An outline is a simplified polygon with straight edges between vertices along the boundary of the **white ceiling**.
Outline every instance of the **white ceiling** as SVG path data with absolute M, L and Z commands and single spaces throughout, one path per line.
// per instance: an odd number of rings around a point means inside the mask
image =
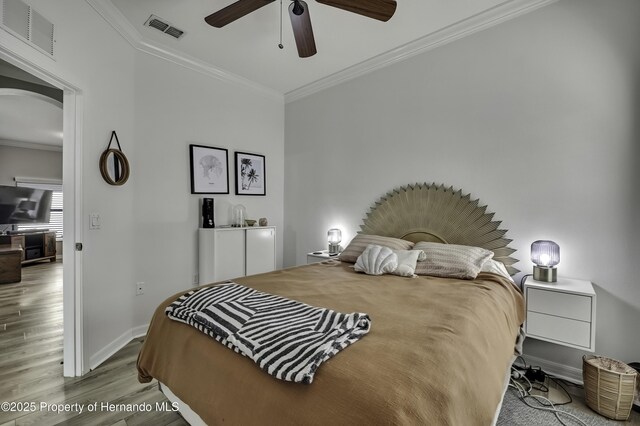
M 16 142 L 54 147 L 62 147 L 62 137 L 63 115 L 61 103 L 45 96 L 36 93 L 13 89 L 0 89 L 0 144 L 12 144 Z
M 491 25 L 550 2 L 539 0 L 399 0 L 395 15 L 387 22 L 382 22 L 309 0 L 308 4 L 318 53 L 310 58 L 298 58 L 287 10 L 290 0 L 283 0 L 283 50 L 279 50 L 280 1 L 275 1 L 219 30 L 204 23 L 204 17 L 234 2 L 233 0 L 103 0 L 107 6 L 116 8 L 118 13 L 110 15 L 128 21 L 117 25 L 133 29 L 144 43 L 184 55 L 210 67 L 245 78 L 282 94 L 286 94 L 380 56 L 402 50 L 409 43 L 437 34 L 443 34 L 442 38 L 455 39 L 487 25 Z M 187 33 L 181 39 L 177 40 L 143 24 L 152 13 Z M 458 33 L 455 38 L 447 32 L 455 27 Z

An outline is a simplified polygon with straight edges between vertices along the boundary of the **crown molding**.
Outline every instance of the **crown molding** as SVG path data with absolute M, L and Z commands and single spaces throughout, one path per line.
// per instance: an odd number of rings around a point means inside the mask
M 508 0 L 496 6 L 391 50 L 303 86 L 283 94 L 275 90 L 207 63 L 161 44 L 146 40 L 141 34 L 121 13 L 110 0 L 84 0 L 134 48 L 140 51 L 169 61 L 187 68 L 210 76 L 222 81 L 243 87 L 273 99 L 289 103 L 342 83 L 420 54 L 530 12 L 558 1 L 559 0 Z
M 194 71 L 202 73 L 227 83 L 233 84 L 253 91 L 263 96 L 283 102 L 283 94 L 275 90 L 207 63 L 161 44 L 147 41 L 140 33 L 109 0 L 85 0 L 94 10 L 134 48 L 140 51 L 169 61 Z
M 450 25 L 413 41 L 352 66 L 294 90 L 285 93 L 285 103 L 292 102 L 326 89 L 393 64 L 397 63 L 475 33 L 494 26 L 511 19 L 517 17 L 558 1 L 559 0 L 508 0 L 492 8 Z
M 19 89 L 15 88 L 0 88 L 0 96 L 16 96 L 27 97 L 39 100 L 54 106 L 61 109 L 63 108 L 63 103 L 44 94 L 28 90 Z
M 0 146 L 14 147 L 17 148 L 37 150 L 48 151 L 62 152 L 63 147 L 60 145 L 54 145 L 42 143 L 30 142 L 15 141 L 11 140 L 0 139 Z

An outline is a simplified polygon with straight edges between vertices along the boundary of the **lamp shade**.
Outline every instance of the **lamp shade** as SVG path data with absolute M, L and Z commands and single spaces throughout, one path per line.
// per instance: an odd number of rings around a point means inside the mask
M 555 267 L 560 261 L 560 248 L 555 242 L 547 240 L 536 240 L 531 245 L 531 260 L 535 265 L 550 268 Z
M 327 234 L 328 236 L 328 243 L 332 245 L 336 245 L 340 243 L 342 239 L 341 229 L 333 228 L 329 229 Z

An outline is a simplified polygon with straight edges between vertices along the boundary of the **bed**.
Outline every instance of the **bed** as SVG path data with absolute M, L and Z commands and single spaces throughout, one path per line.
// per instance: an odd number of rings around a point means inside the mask
M 157 308 L 138 359 L 138 376 L 142 383 L 157 379 L 170 399 L 177 401 L 187 420 L 194 423 L 243 425 L 294 424 L 316 425 L 337 424 L 467 424 L 490 425 L 496 420 L 524 314 L 523 295 L 509 278 L 491 272 L 481 272 L 474 280 L 425 276 L 410 278 L 392 275 L 372 276 L 354 272 L 352 263 L 327 261 L 238 279 L 234 282 L 262 291 L 342 312 L 366 312 L 371 318 L 371 330 L 367 335 L 320 366 L 310 385 L 280 381 L 262 371 L 249 359 L 239 355 L 189 325 L 173 321 L 164 314 L 165 308 L 183 293 L 171 296 Z M 402 187 L 381 198 L 364 219 L 363 234 L 386 235 L 411 240 L 470 245 L 488 248 L 513 273 L 515 260 L 503 230 L 477 201 L 450 188 L 427 184 Z

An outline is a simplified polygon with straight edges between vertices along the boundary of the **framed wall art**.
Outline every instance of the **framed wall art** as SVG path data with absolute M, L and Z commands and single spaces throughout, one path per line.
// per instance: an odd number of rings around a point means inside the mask
M 265 156 L 261 155 L 241 152 L 235 152 L 236 179 L 235 180 L 235 191 L 237 195 L 266 195 L 266 175 Z
M 228 153 L 227 149 L 192 144 L 189 146 L 190 152 L 191 194 L 228 194 L 229 190 Z

